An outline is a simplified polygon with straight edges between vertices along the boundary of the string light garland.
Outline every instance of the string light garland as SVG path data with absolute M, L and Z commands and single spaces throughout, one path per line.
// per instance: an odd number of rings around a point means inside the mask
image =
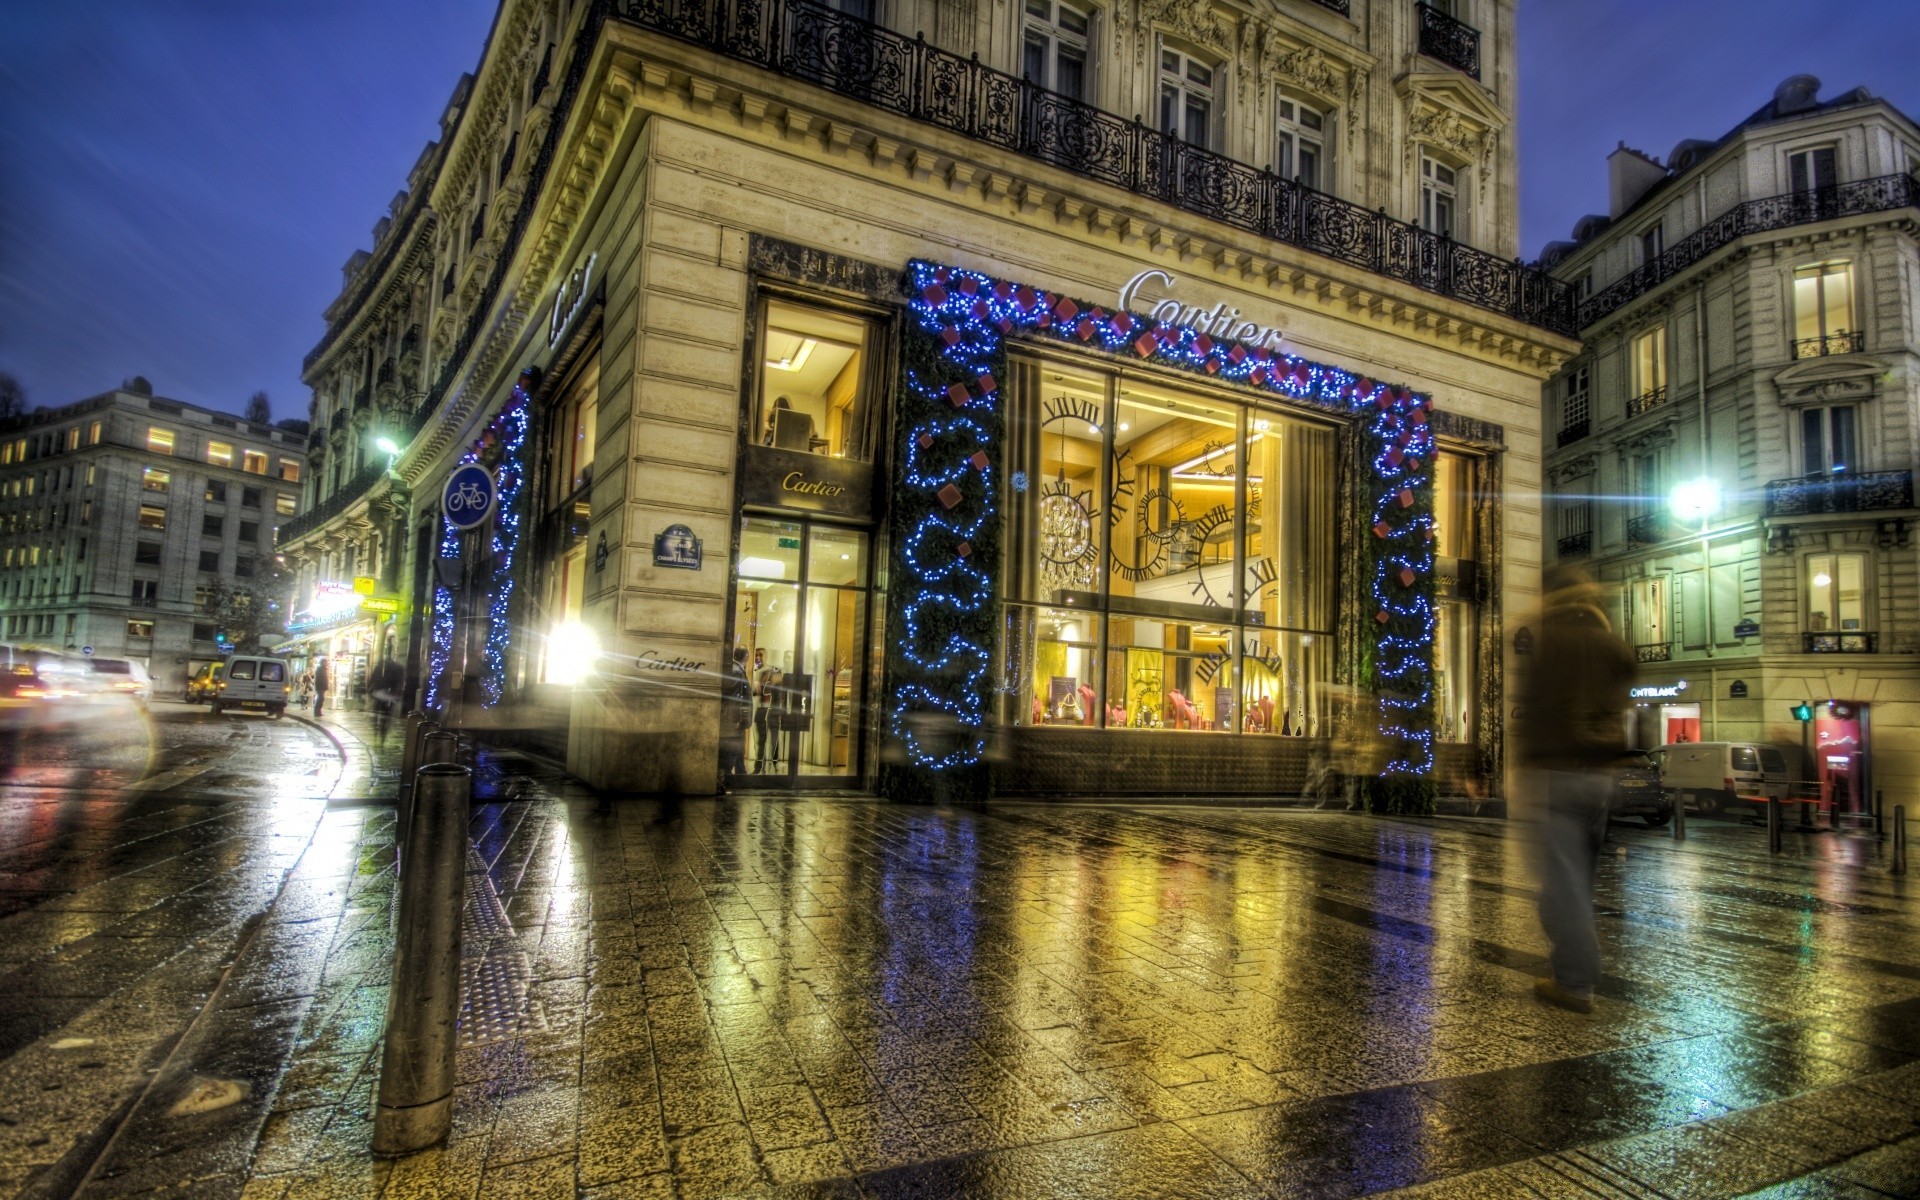
M 981 540 L 998 532 L 992 469 L 1000 398 L 994 369 L 1004 369 L 1004 338 L 1017 332 L 1170 365 L 1298 401 L 1358 415 L 1371 439 L 1371 530 L 1372 670 L 1380 704 L 1380 733 L 1389 743 L 1387 777 L 1423 776 L 1432 773 L 1433 640 L 1435 635 L 1432 401 L 1425 395 L 1281 352 L 1213 336 L 955 267 L 915 259 L 907 269 L 908 303 L 919 333 L 931 339 L 939 370 L 905 369 L 903 400 L 913 401 L 901 455 L 900 497 L 910 504 L 901 559 L 907 578 L 898 671 L 889 714 L 890 729 L 914 765 L 935 771 L 978 764 L 983 753 L 992 621 L 979 619 L 996 589 L 989 561 L 974 552 Z M 921 737 L 929 715 L 957 722 L 961 735 L 934 745 Z M 938 634 L 927 633 L 934 613 L 946 618 Z
M 515 383 L 508 401 L 459 460 L 460 465 L 478 462 L 497 447 L 499 455 L 494 469 L 497 494 L 489 548 L 492 562 L 488 591 L 489 626 L 483 650 L 485 669 L 480 680 L 483 707 L 495 707 L 503 698 L 512 631 L 509 618 L 515 579 L 513 574 L 525 521 L 519 503 L 526 476 L 525 447 L 531 426 L 530 397 L 524 380 Z M 452 590 L 437 585 L 433 594 L 426 704 L 429 709 L 440 710 L 446 699 L 440 686 L 454 650 L 455 606 Z M 443 516 L 438 555 L 445 560 L 457 559 L 460 551 L 461 532 Z

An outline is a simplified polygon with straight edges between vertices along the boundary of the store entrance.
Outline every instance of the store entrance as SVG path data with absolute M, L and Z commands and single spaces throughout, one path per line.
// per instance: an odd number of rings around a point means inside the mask
M 749 515 L 743 521 L 735 599 L 734 646 L 746 649 L 753 710 L 746 748 L 747 787 L 857 785 L 864 761 L 867 690 L 870 682 L 870 536 L 867 531 L 803 519 Z
M 1867 749 L 1867 705 L 1835 700 L 1816 707 L 1813 733 L 1817 778 L 1824 794 L 1841 814 L 1868 810 Z

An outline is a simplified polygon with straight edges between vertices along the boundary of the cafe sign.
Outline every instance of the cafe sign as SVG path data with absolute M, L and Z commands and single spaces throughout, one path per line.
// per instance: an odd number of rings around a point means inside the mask
M 1118 292 L 1118 305 L 1122 310 L 1141 312 L 1155 322 L 1192 328 L 1211 337 L 1279 351 L 1283 348 L 1283 332 L 1278 326 L 1263 326 L 1244 317 L 1239 309 L 1221 301 L 1207 307 L 1204 300 L 1192 304 L 1179 296 L 1168 295 L 1157 301 L 1148 301 L 1140 294 L 1153 282 L 1170 292 L 1177 286 L 1176 276 L 1157 268 L 1140 272 L 1127 281 Z

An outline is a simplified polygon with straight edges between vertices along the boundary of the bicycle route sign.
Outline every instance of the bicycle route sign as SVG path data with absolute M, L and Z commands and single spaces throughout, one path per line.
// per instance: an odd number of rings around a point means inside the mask
M 443 489 L 442 510 L 450 524 L 461 530 L 472 529 L 485 522 L 492 513 L 496 502 L 497 488 L 492 473 L 478 464 L 470 463 L 459 467 L 450 474 Z

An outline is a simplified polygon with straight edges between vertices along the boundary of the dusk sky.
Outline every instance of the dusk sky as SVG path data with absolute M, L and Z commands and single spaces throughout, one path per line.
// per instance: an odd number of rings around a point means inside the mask
M 270 392 L 276 417 L 305 416 L 309 394 L 298 378 L 301 359 L 324 332 L 320 313 L 339 291 L 341 263 L 370 242 L 370 232 L 428 139 L 459 74 L 476 65 L 495 7 L 484 0 L 350 0 L 265 6 L 226 0 L 95 0 L 81 5 L 11 5 L 0 19 L 0 369 L 18 376 L 34 404 L 71 403 L 142 373 L 163 395 L 236 412 L 255 389 Z M 1823 79 L 1823 97 L 1861 84 L 1910 113 L 1920 113 L 1920 4 L 1905 0 L 1827 6 L 1777 0 L 1529 0 L 1520 7 L 1522 250 L 1529 257 L 1606 203 L 1605 156 L 1620 140 L 1663 158 L 1682 137 L 1716 138 L 1765 101 L 1785 76 L 1808 72 Z

